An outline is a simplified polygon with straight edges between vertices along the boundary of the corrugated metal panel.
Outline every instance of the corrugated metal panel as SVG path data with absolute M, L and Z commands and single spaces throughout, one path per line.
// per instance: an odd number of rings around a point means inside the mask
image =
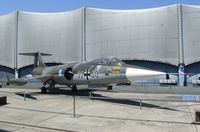
M 87 8 L 86 13 L 86 56 L 88 60 L 98 57 L 103 56 L 115 56 L 122 59 L 132 60 L 144 60 L 157 61 L 170 64 L 177 65 L 178 63 L 178 42 L 177 9 L 177 5 L 172 6 L 152 9 L 140 10 L 132 10 L 128 11 L 126 10 L 122 11 L 118 10 L 105 10 L 101 9 Z
M 200 61 L 200 6 L 194 6 L 184 5 L 182 6 L 183 14 L 183 34 L 184 52 L 185 64 L 187 65 L 192 63 Z
M 6 66 L 12 68 L 14 68 L 14 52 L 16 36 L 16 13 L 12 13 L 7 15 L 1 16 L 0 17 L 0 65 Z
M 79 9 L 74 11 L 59 13 L 37 13 L 23 12 L 19 12 L 19 29 L 18 33 L 19 37 L 18 41 L 19 45 L 19 51 L 17 52 L 34 52 L 38 51 L 53 54 L 53 56 L 45 58 L 45 62 L 58 62 L 66 63 L 70 61 L 81 61 L 82 55 L 82 11 L 83 10 Z M 18 63 L 18 67 L 22 67 L 26 65 L 31 64 L 33 63 L 33 59 L 30 59 L 30 57 L 18 56 L 19 61 Z

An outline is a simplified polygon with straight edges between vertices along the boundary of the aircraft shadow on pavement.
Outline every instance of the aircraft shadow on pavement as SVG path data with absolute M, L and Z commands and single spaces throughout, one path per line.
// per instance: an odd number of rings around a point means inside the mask
M 49 91 L 45 94 L 50 95 L 64 95 L 73 96 L 75 94 L 77 96 L 82 96 L 89 97 L 90 93 L 91 92 L 87 89 L 83 89 L 79 90 L 75 93 L 70 89 L 62 89 L 54 88 L 56 89 L 47 90 Z M 44 95 L 40 92 L 27 92 L 25 95 L 26 98 L 34 100 L 37 100 L 37 95 Z M 15 93 L 15 94 L 24 98 L 24 92 L 19 92 Z M 96 94 L 96 96 L 99 96 L 100 98 L 101 95 Z
M 91 99 L 93 99 L 101 101 L 114 103 L 119 104 L 127 105 L 132 106 L 136 106 L 140 107 L 140 101 L 125 99 L 121 99 L 113 98 L 105 96 L 100 95 L 102 94 L 96 94 L 95 92 L 94 97 L 96 97 Z M 50 91 L 46 93 L 48 94 L 59 95 L 63 94 L 62 95 L 74 96 L 72 95 L 76 94 L 75 95 L 75 96 L 80 97 L 84 97 L 84 96 L 89 98 L 90 94 L 90 90 L 88 89 L 79 89 L 75 94 L 74 92 L 70 89 L 60 89 L 56 88 L 57 89 L 48 90 Z M 161 109 L 166 110 L 178 111 L 178 110 L 170 108 L 157 105 L 148 103 L 142 102 L 142 107 L 151 108 Z M 36 95 L 41 95 L 41 93 L 39 92 L 33 92 L 35 93 L 31 92 L 33 93 L 28 93 L 26 94 L 26 98 L 33 99 L 33 100 L 37 100 L 37 98 L 33 96 Z M 24 94 L 22 93 L 15 93 L 18 95 L 24 97 Z M 96 91 L 95 89 L 94 91 Z
M 10 132 L 10 131 L 2 129 L 0 129 L 0 132 Z
M 140 107 L 140 101 L 131 100 L 127 99 L 121 99 L 111 98 L 105 97 L 107 98 L 96 98 L 94 99 L 99 100 L 109 102 L 121 104 L 133 106 L 137 106 Z M 148 103 L 146 103 L 142 102 L 142 107 L 151 108 L 161 109 L 166 110 L 178 111 L 178 110 L 166 107 L 161 106 Z
M 26 92 L 25 97 L 33 100 L 37 100 L 37 98 L 33 96 L 29 93 L 27 93 Z M 24 93 L 15 93 L 15 94 L 20 96 L 23 97 L 24 97 Z

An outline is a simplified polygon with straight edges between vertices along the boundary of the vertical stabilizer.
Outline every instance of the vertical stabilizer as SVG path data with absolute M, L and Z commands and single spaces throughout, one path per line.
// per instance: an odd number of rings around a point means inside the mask
M 46 65 L 43 61 L 42 56 L 51 56 L 51 54 L 48 54 L 39 52 L 35 52 L 33 53 L 19 53 L 19 55 L 32 56 L 34 57 L 34 68 L 41 67 L 46 67 Z

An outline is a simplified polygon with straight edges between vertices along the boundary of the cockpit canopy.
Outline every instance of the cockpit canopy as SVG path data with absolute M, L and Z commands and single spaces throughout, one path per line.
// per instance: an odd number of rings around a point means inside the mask
M 110 66 L 125 66 L 125 63 L 119 59 L 114 57 L 103 57 L 96 59 L 86 62 L 80 63 L 76 63 L 78 64 L 74 65 L 72 72 L 75 73 L 79 72 L 80 71 L 85 71 L 87 69 L 93 70 L 97 65 Z
M 115 57 L 103 57 L 90 61 L 94 64 L 103 65 L 118 66 L 125 66 L 125 63 L 119 59 Z

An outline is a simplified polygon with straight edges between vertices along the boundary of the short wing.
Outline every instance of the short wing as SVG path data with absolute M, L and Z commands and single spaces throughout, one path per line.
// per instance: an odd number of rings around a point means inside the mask
M 21 78 L 19 79 L 11 79 L 7 81 L 7 84 L 10 85 L 14 85 L 21 86 L 26 84 L 27 82 L 28 81 Z
M 36 76 L 38 77 L 33 77 L 25 78 L 27 77 L 16 79 L 12 79 L 8 80 L 7 84 L 11 85 L 15 85 L 20 86 L 27 84 L 29 80 L 37 79 L 43 81 L 44 82 L 48 80 L 52 79 L 52 76 Z

